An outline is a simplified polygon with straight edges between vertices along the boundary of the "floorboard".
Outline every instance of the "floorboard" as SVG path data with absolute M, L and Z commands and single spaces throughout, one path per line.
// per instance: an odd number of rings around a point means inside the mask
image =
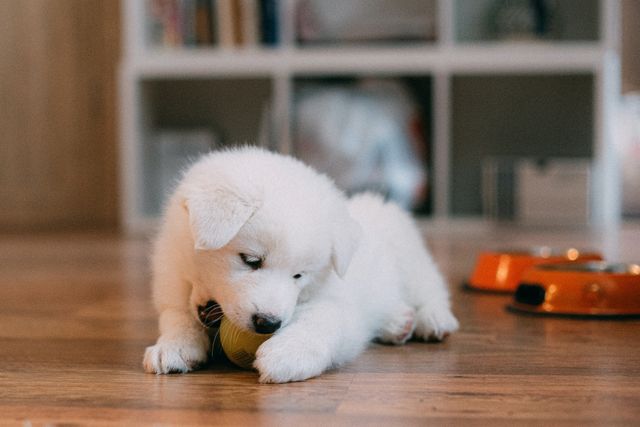
M 424 234 L 453 292 L 454 310 L 461 321 L 462 329 L 442 344 L 410 343 L 402 348 L 374 344 L 356 361 L 309 381 L 282 385 L 259 385 L 256 374 L 219 364 L 187 375 L 156 376 L 142 372 L 141 359 L 145 347 L 153 343 L 157 333 L 156 318 L 149 300 L 148 241 L 101 234 L 68 234 L 0 237 L 0 423 L 21 425 L 64 424 L 120 425 L 128 424 L 229 425 L 517 425 L 638 425 L 640 421 L 640 321 L 596 321 L 516 315 L 503 309 L 509 297 L 466 292 L 460 286 L 471 269 L 479 249 L 548 243 L 557 246 L 586 246 L 615 252 L 618 259 L 639 261 L 640 227 L 630 225 L 614 236 L 580 230 L 537 230 L 502 227 L 426 226 Z

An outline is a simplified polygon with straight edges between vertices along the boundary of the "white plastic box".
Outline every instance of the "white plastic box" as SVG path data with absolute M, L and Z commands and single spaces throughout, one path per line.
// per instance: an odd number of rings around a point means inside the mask
M 538 162 L 527 160 L 519 162 L 517 169 L 517 187 L 516 210 L 517 220 L 525 224 L 536 225 L 587 225 L 590 218 L 589 200 L 590 176 L 590 161 L 586 159 L 553 159 L 543 162 Z
M 546 159 L 490 157 L 483 161 L 483 210 L 485 217 L 494 220 L 510 220 L 527 225 L 587 225 L 590 221 L 590 198 L 591 160 L 581 158 L 552 158 Z

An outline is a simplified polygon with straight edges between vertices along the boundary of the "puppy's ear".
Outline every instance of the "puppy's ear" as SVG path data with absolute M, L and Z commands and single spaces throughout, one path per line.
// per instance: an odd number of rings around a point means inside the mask
M 354 254 L 360 242 L 362 235 L 362 230 L 359 224 L 347 214 L 346 214 L 335 229 L 333 239 L 333 249 L 331 259 L 334 269 L 340 277 L 344 277 Z
M 193 191 L 186 197 L 185 206 L 188 212 L 190 225 L 196 249 L 205 249 L 213 250 L 221 248 L 234 238 L 241 228 L 259 207 L 258 201 L 243 197 L 233 190 L 225 188 L 218 188 L 210 191 L 200 190 Z

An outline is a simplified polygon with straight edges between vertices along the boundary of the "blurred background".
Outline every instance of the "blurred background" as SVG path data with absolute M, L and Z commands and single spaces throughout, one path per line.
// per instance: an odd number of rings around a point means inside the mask
M 0 0 L 0 232 L 112 229 L 141 234 L 153 228 L 165 198 L 182 170 L 201 154 L 220 147 L 251 144 L 295 155 L 330 175 L 348 192 L 375 189 L 425 218 L 471 218 L 548 226 L 587 224 L 616 224 L 619 220 L 640 217 L 640 2 L 633 0 L 129 0 Z

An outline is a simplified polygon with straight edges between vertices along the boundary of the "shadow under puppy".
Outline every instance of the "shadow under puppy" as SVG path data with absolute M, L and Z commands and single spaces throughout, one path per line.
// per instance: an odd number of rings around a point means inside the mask
M 451 311 L 446 285 L 426 249 L 410 216 L 393 203 L 386 203 L 378 196 L 366 193 L 347 199 L 328 178 L 293 158 L 254 148 L 242 148 L 212 153 L 202 158 L 188 170 L 169 201 L 153 253 L 153 297 L 159 316 L 160 337 L 155 345 L 147 348 L 143 363 L 146 371 L 155 373 L 188 372 L 207 361 L 210 339 L 198 316 L 198 308 L 215 299 L 231 322 L 248 330 L 275 334 L 258 348 L 254 367 L 259 371 L 260 381 L 277 383 L 307 379 L 353 359 L 374 339 L 393 344 L 403 344 L 413 336 L 423 340 L 440 340 L 459 327 Z

